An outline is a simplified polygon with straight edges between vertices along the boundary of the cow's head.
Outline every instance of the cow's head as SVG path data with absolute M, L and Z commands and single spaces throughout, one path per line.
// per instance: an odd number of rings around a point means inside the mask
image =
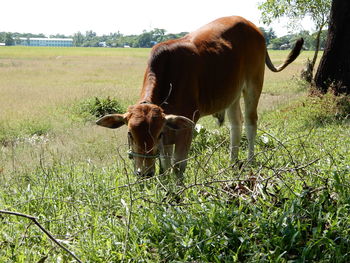
M 169 115 L 164 114 L 163 110 L 159 106 L 147 103 L 130 106 L 125 114 L 113 114 L 107 115 L 96 121 L 96 124 L 105 127 L 114 129 L 120 127 L 124 124 L 128 126 L 129 156 L 135 161 L 135 174 L 141 176 L 153 176 L 155 169 L 155 162 L 160 153 L 162 154 L 164 144 L 173 144 L 175 139 L 170 137 L 175 135 L 174 131 L 181 129 L 191 129 L 194 127 L 194 123 L 189 119 L 183 116 Z

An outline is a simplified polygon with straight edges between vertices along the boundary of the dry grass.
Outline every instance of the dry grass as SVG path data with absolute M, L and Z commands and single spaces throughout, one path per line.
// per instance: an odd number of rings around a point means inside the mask
M 45 116 L 48 109 L 74 102 L 83 98 L 94 96 L 112 96 L 121 97 L 121 100 L 132 101 L 138 92 L 142 79 L 143 71 L 145 67 L 147 51 L 143 51 L 142 56 L 136 56 L 132 53 L 128 54 L 123 50 L 109 50 L 102 53 L 95 49 L 61 49 L 64 50 L 52 49 L 57 52 L 48 54 L 46 49 L 30 48 L 15 47 L 4 50 L 3 57 L 0 61 L 0 88 L 1 92 L 0 101 L 2 113 L 0 120 L 5 121 L 20 118 L 30 118 L 34 116 Z M 14 55 L 17 52 L 23 55 Z M 91 54 L 87 55 L 89 51 L 91 50 Z
M 0 61 L 0 87 L 1 121 L 31 118 L 35 116 L 46 116 L 48 110 L 64 105 L 68 105 L 83 98 L 98 96 L 111 96 L 119 98 L 123 101 L 130 103 L 136 99 L 139 92 L 149 50 L 145 49 L 112 49 L 90 48 L 66 48 L 68 49 L 17 47 L 2 47 Z M 310 52 L 304 52 L 297 61 L 281 72 L 276 74 L 266 70 L 265 86 L 263 92 L 274 96 L 287 93 L 296 93 L 290 83 L 291 77 L 299 74 L 306 56 L 311 56 Z M 283 51 L 270 51 L 274 64 L 281 63 L 287 54 Z

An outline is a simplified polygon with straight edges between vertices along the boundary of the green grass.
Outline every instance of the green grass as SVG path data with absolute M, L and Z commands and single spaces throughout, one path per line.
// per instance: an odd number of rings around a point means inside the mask
M 176 186 L 172 175 L 151 178 L 144 182 L 138 180 L 132 173 L 132 164 L 126 157 L 125 129 L 113 131 L 97 127 L 84 116 L 77 114 L 77 107 L 97 96 L 103 98 L 114 95 L 104 93 L 102 86 L 96 79 L 136 78 L 135 71 L 118 72 L 112 77 L 115 65 L 120 71 L 128 63 L 138 71 L 136 75 L 141 78 L 146 56 L 133 57 L 132 53 L 123 53 L 123 57 L 112 55 L 121 51 L 110 49 L 91 49 L 91 59 L 85 62 L 85 55 L 90 49 L 79 50 L 39 49 L 38 54 L 28 48 L 27 53 L 15 58 L 23 62 L 30 56 L 30 64 L 19 70 L 11 66 L 13 85 L 18 85 L 18 77 L 29 69 L 39 72 L 48 64 L 54 68 L 47 73 L 47 82 L 54 83 L 61 65 L 37 57 L 49 57 L 49 53 L 66 52 L 67 59 L 84 67 L 66 73 L 69 82 L 62 81 L 65 85 L 53 85 L 53 89 L 44 93 L 55 99 L 52 105 L 45 95 L 30 101 L 29 111 L 22 115 L 13 111 L 6 100 L 2 100 L 6 116 L 0 127 L 0 201 L 0 210 L 11 210 L 36 216 L 39 222 L 84 262 L 342 262 L 350 262 L 350 209 L 349 179 L 350 175 L 350 131 L 347 113 L 349 104 L 346 98 L 336 98 L 330 94 L 323 97 L 303 97 L 304 91 L 291 76 L 297 73 L 302 63 L 298 60 L 294 72 L 289 75 L 267 75 L 262 102 L 256 148 L 256 160 L 255 164 L 239 163 L 233 165 L 229 162 L 228 143 L 228 127 L 217 128 L 211 118 L 200 120 L 204 127 L 194 140 L 188 167 L 186 171 L 184 186 Z M 0 262 L 38 262 L 47 256 L 46 262 L 74 262 L 71 258 L 55 245 L 34 225 L 27 219 L 0 214 Z M 91 92 L 82 95 L 84 75 L 90 73 L 94 63 L 104 69 L 89 82 Z M 138 95 L 138 87 L 133 87 L 127 95 L 125 89 L 114 86 L 123 106 Z M 40 90 L 40 84 L 33 73 L 26 73 L 33 83 L 29 90 Z M 240 156 L 243 160 L 247 153 L 247 143 L 244 135 Z M 286 52 L 270 53 L 272 57 L 284 59 Z M 284 88 L 271 85 L 274 80 L 287 84 Z M 107 57 L 96 55 L 106 51 Z M 75 99 L 64 95 L 74 93 Z M 18 107 L 23 98 L 17 98 Z M 130 81 L 126 86 L 136 84 Z M 15 59 L 9 55 L 6 59 Z

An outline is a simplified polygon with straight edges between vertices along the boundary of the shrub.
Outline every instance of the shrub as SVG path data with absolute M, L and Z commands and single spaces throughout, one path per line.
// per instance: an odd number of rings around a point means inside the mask
M 330 92 L 320 97 L 315 97 L 311 99 L 310 103 L 306 106 L 310 108 L 310 119 L 313 120 L 316 125 L 322 125 L 334 123 L 338 123 L 340 124 L 349 119 L 350 109 L 350 97 L 343 95 L 337 96 Z
M 78 114 L 88 119 L 91 116 L 99 118 L 107 114 L 118 113 L 122 113 L 125 111 L 125 107 L 121 106 L 121 104 L 115 99 L 109 97 L 105 98 L 100 98 L 96 97 L 94 98 L 85 100 L 78 105 L 77 110 Z
M 335 97 L 336 107 L 336 117 L 338 117 L 340 119 L 349 119 L 350 117 L 350 97 L 345 95 L 342 95 Z

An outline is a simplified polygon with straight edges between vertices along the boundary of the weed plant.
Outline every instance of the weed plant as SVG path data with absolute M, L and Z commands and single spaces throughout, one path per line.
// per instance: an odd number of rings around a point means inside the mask
M 121 106 L 120 102 L 116 99 L 108 97 L 106 98 L 100 98 L 96 97 L 94 98 L 90 98 L 82 101 L 75 106 L 75 110 L 77 114 L 81 116 L 85 119 L 96 119 L 108 114 L 119 113 L 123 113 L 126 111 L 125 107 Z

